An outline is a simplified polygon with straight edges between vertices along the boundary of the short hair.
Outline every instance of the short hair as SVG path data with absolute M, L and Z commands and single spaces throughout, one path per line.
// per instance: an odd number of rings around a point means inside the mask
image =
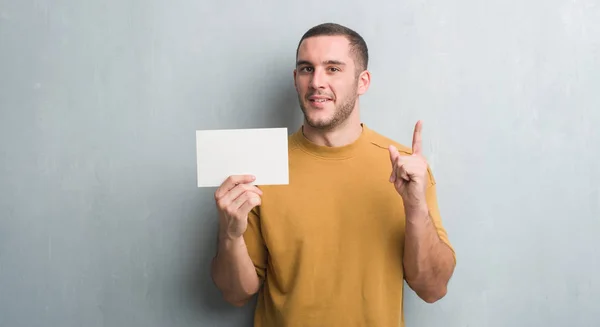
M 348 40 L 350 44 L 351 50 L 355 58 L 357 70 L 367 70 L 369 58 L 368 52 L 368 48 L 364 39 L 355 31 L 345 26 L 334 23 L 323 23 L 310 28 L 302 37 L 299 42 L 296 53 L 296 58 L 298 55 L 300 46 L 305 39 L 316 36 L 345 36 Z

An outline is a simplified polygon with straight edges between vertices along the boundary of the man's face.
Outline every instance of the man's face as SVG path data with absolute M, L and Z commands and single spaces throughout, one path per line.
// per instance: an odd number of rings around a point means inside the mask
M 299 47 L 297 66 L 294 72 L 295 86 L 298 94 L 300 106 L 304 114 L 306 122 L 313 128 L 322 129 L 332 129 L 347 119 L 354 110 L 358 96 L 366 91 L 366 83 L 364 83 L 364 76 L 357 76 L 357 69 L 348 39 L 343 36 L 319 36 L 305 39 Z

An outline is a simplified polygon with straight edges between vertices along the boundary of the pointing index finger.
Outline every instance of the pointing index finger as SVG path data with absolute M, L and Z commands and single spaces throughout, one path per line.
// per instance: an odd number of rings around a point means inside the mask
M 414 129 L 412 147 L 412 151 L 414 155 L 421 155 L 422 145 L 421 133 L 422 127 L 422 121 L 419 120 L 416 124 Z

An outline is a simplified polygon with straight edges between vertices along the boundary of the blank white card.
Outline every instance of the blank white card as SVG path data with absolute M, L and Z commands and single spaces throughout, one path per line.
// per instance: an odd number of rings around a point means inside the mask
M 253 174 L 257 179 L 251 184 L 258 185 L 284 185 L 289 183 L 288 152 L 288 137 L 287 128 L 256 128 L 249 129 L 200 130 L 196 132 L 197 158 L 197 169 L 198 187 L 213 187 L 220 186 L 225 179 L 231 175 Z

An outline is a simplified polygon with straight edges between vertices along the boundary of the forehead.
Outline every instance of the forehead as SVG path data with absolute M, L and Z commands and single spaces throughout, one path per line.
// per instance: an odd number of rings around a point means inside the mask
M 318 62 L 330 60 L 336 60 L 351 61 L 350 44 L 348 39 L 343 36 L 317 36 L 315 37 L 311 37 L 303 40 L 298 50 L 298 59 L 314 62 Z

